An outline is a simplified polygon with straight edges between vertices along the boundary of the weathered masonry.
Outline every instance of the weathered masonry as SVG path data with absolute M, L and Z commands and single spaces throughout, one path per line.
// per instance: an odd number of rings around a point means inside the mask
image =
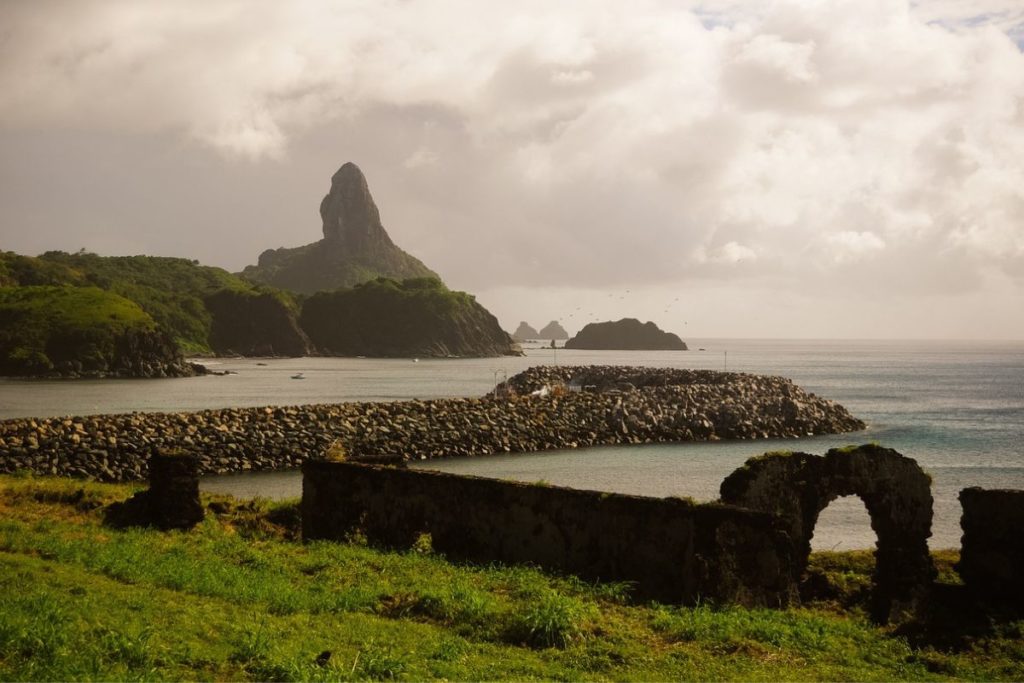
M 970 593 L 983 600 L 1017 608 L 1024 608 L 1024 517 L 1024 491 L 1019 490 L 968 488 L 961 491 L 959 496 L 963 509 L 961 524 L 964 532 L 960 559 L 957 569 Z
M 634 582 L 636 597 L 688 604 L 706 600 L 756 606 L 784 606 L 797 600 L 796 583 L 792 570 L 794 547 L 781 521 L 775 515 L 718 504 L 699 504 L 676 498 L 663 499 L 578 490 L 365 464 L 351 461 L 308 461 L 303 467 L 302 525 L 304 539 L 343 540 L 359 529 L 374 543 L 394 547 L 409 547 L 422 533 L 429 533 L 434 548 L 452 559 L 486 562 L 531 563 L 593 580 Z
M 596 580 L 634 582 L 636 597 L 688 604 L 706 600 L 764 606 L 782 606 L 799 602 L 798 586 L 806 568 L 814 526 L 821 511 L 836 497 L 853 494 L 863 498 L 878 537 L 872 611 L 879 622 L 910 619 L 927 595 L 935 575 L 927 545 L 932 519 L 930 480 L 915 462 L 892 450 L 870 445 L 829 451 L 825 456 L 781 452 L 751 459 L 722 483 L 722 503 L 700 504 L 673 498 L 662 499 L 561 488 L 375 465 L 353 461 L 309 461 L 304 466 L 302 513 L 304 539 L 344 540 L 359 530 L 375 544 L 408 548 L 421 534 L 430 533 L 434 548 L 454 559 L 534 564 Z
M 839 496 L 855 495 L 863 500 L 878 540 L 871 615 L 878 621 L 902 621 L 914 614 L 925 599 L 936 574 L 927 545 L 931 532 L 933 509 L 930 478 L 915 461 L 893 450 L 874 445 L 865 445 L 856 448 L 832 449 L 823 456 L 801 453 L 771 453 L 753 458 L 726 478 L 721 485 L 721 500 L 736 505 L 777 514 L 784 520 L 794 541 L 796 550 L 791 570 L 798 579 L 806 569 L 812 535 L 820 512 Z

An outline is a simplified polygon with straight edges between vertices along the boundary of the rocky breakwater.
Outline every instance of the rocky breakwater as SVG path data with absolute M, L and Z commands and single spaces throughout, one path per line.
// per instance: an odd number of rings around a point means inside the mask
M 375 402 L 213 410 L 190 413 L 134 414 L 0 421 L 0 471 L 30 470 L 36 472 L 114 481 L 145 479 L 149 454 L 156 448 L 171 447 L 196 454 L 201 474 L 293 468 L 310 458 L 319 457 L 338 438 L 353 457 L 397 454 L 408 460 L 617 444 L 800 436 L 858 430 L 865 426 L 841 406 L 807 393 L 784 378 L 704 371 L 610 367 L 536 367 L 515 376 L 493 394 L 479 398 Z M 545 386 L 556 387 L 542 395 L 529 395 Z M 564 386 L 588 387 L 575 392 Z

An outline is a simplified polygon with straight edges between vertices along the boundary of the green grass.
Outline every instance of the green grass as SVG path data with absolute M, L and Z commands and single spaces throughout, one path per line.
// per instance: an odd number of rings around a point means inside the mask
M 426 537 L 407 552 L 383 552 L 358 543 L 298 543 L 296 503 L 239 502 L 217 498 L 203 523 L 189 533 L 134 529 L 118 530 L 102 525 L 104 506 L 129 496 L 131 488 L 58 479 L 0 476 L 0 680 L 147 680 L 194 679 L 305 680 L 472 679 L 703 680 L 916 679 L 1011 679 L 1024 677 L 1021 622 L 1008 622 L 949 648 L 924 644 L 869 623 L 855 603 L 844 609 L 833 603 L 783 611 L 630 603 L 626 584 L 596 585 L 523 567 L 458 565 L 433 553 Z M 819 569 L 831 576 L 846 572 L 862 578 L 871 571 L 869 554 L 823 556 Z

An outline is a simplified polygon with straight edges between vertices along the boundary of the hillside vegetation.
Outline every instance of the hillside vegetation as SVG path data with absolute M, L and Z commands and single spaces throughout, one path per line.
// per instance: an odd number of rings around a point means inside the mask
M 869 553 L 834 553 L 811 560 L 840 597 L 799 609 L 777 610 L 631 603 L 627 584 L 591 584 L 522 567 L 454 565 L 432 551 L 427 536 L 412 551 L 390 552 L 368 547 L 357 538 L 350 543 L 299 543 L 297 503 L 269 504 L 208 498 L 207 520 L 188 533 L 104 527 L 104 505 L 127 498 L 130 488 L 70 480 L 0 477 L 0 680 L 424 680 L 945 680 L 949 679 L 1018 680 L 1024 677 L 1023 622 L 984 623 L 977 631 L 958 618 L 943 625 L 941 644 L 920 633 L 901 634 L 867 622 L 859 603 L 871 569 Z M 935 558 L 947 581 L 955 554 Z
M 291 295 L 247 282 L 219 268 L 204 266 L 188 259 L 144 256 L 104 257 L 89 253 L 69 253 L 53 251 L 34 258 L 10 253 L 0 253 L 0 283 L 10 286 L 44 284 L 89 285 L 117 294 L 135 303 L 153 319 L 160 329 L 168 334 L 184 354 L 247 353 L 298 355 L 308 352 L 308 346 L 295 321 L 297 304 Z M 237 309 L 249 307 L 254 299 L 260 299 L 259 311 L 265 316 L 255 316 L 246 322 L 245 339 L 237 344 L 239 335 L 230 331 Z M 214 297 L 218 304 L 215 309 L 207 303 Z M 236 343 L 238 349 L 231 343 L 217 343 L 224 340 Z M 281 351 L 268 339 L 277 341 Z
M 398 282 L 384 277 L 351 288 L 314 294 L 303 305 L 300 323 L 314 344 L 326 354 L 380 356 L 472 356 L 503 355 L 511 352 L 511 342 L 494 317 L 469 294 L 450 290 L 436 278 L 416 278 Z
M 159 329 L 154 320 L 135 303 L 116 294 L 94 287 L 63 285 L 38 285 L 0 288 L 0 373 L 11 375 L 31 375 L 58 372 L 65 374 L 105 374 L 159 376 L 167 374 L 188 374 L 174 345 Z
M 248 282 L 223 270 L 184 259 L 146 256 L 103 257 L 87 253 L 48 252 L 36 258 L 0 252 L 0 285 L 11 288 L 45 286 L 91 288 L 134 303 L 160 331 L 173 340 L 179 351 L 187 355 L 232 354 L 247 356 L 359 355 L 364 356 L 495 356 L 513 353 L 511 342 L 494 317 L 466 293 L 450 291 L 436 278 L 418 278 L 400 282 L 382 277 L 347 289 L 319 293 L 308 298 Z
M 214 317 L 205 302 L 208 297 L 220 293 L 232 293 L 237 296 L 260 294 L 253 285 L 219 268 L 201 265 L 188 259 L 149 256 L 103 257 L 93 254 L 68 254 L 61 252 L 47 252 L 40 257 L 41 261 L 64 265 L 83 274 L 89 283 L 116 293 L 138 303 L 164 329 L 171 335 L 185 353 L 208 353 L 220 350 L 211 343 L 211 332 L 214 325 Z M 295 303 L 287 294 L 276 291 L 268 295 L 277 300 L 285 310 L 295 311 Z

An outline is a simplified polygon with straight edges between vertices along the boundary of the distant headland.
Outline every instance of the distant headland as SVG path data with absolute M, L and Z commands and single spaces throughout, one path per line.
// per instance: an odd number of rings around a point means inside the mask
M 320 205 L 325 239 L 303 247 L 265 251 L 258 264 L 237 275 L 187 259 L 145 256 L 105 257 L 90 253 L 53 251 L 34 257 L 0 251 L 0 375 L 58 377 L 156 377 L 188 375 L 202 370 L 183 361 L 184 356 L 238 355 L 251 356 L 355 355 L 373 357 L 489 357 L 522 353 L 492 315 L 468 293 L 449 290 L 435 273 L 395 245 L 385 231 L 363 174 L 355 164 L 345 163 L 332 177 L 331 189 Z

